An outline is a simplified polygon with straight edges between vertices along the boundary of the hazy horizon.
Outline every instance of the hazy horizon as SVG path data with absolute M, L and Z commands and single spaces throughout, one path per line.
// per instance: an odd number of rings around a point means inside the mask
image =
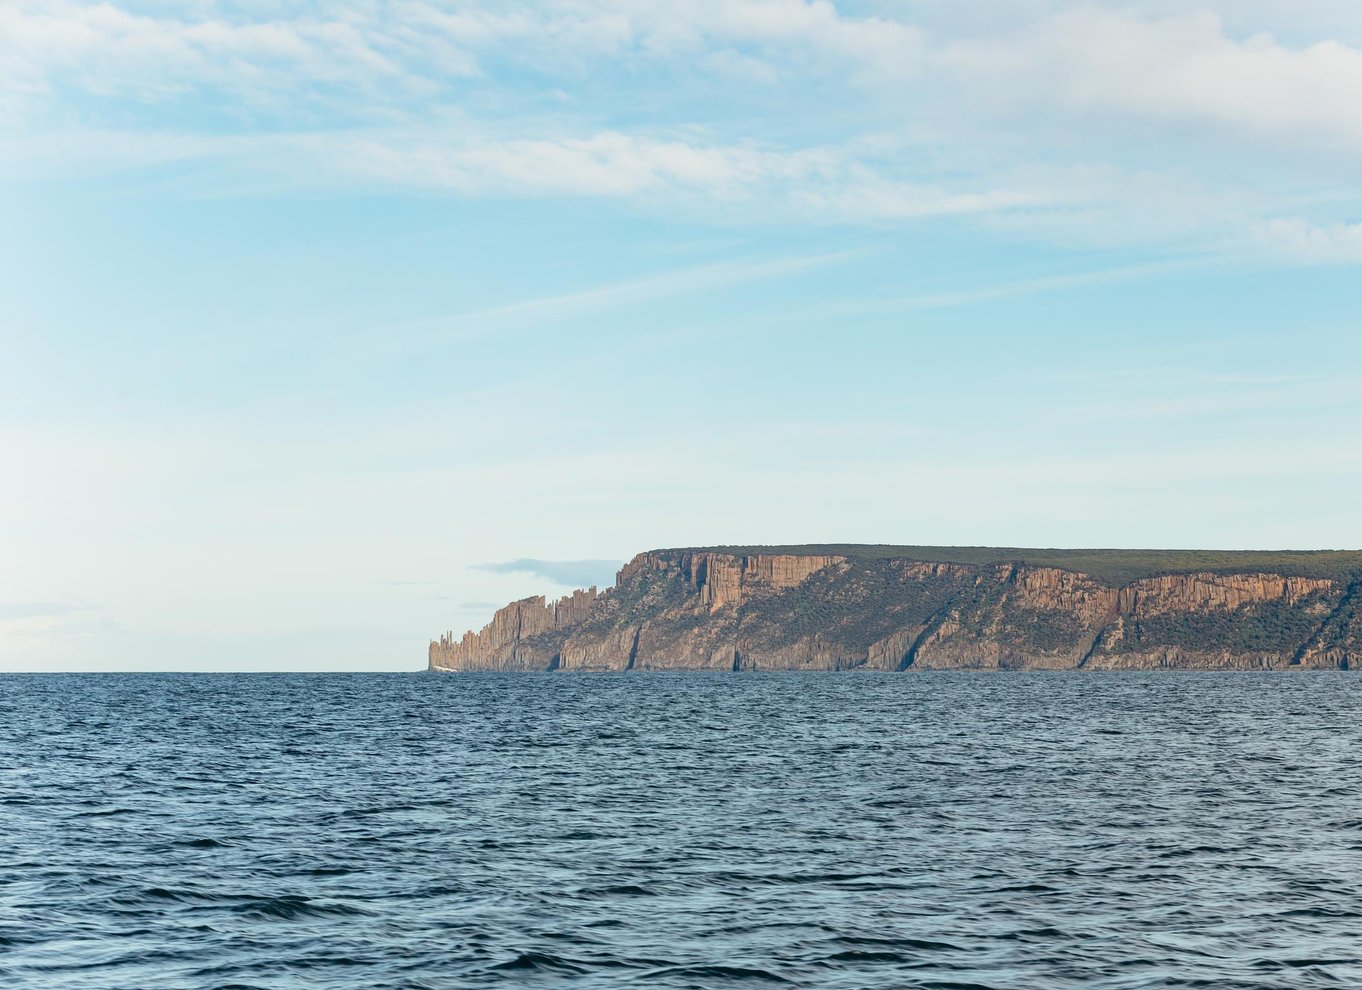
M 1362 548 L 1362 332 L 1362 114 L 1362 5 L 1329 0 L 1025 2 L 982 13 L 940 0 L 412 3 L 396 18 L 349 0 L 292 14 L 274 3 L 19 0 L 0 11 L 0 457 L 0 670 L 417 670 L 439 632 L 479 627 L 508 600 L 606 583 L 633 553 L 656 547 L 849 542 L 948 546 L 1308 549 Z

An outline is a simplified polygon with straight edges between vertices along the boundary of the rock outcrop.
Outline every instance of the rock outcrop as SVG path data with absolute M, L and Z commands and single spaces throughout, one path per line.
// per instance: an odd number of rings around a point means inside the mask
M 1362 554 L 1252 554 L 1133 551 L 1147 571 L 1150 558 L 1168 565 L 1164 572 L 1130 576 L 1118 552 L 935 550 L 931 548 L 806 548 L 749 553 L 720 548 L 649 551 L 625 564 L 612 589 L 579 591 L 552 604 L 537 596 L 502 608 L 480 632 L 444 636 L 430 645 L 429 667 L 452 671 L 651 670 L 1213 669 L 1217 670 L 1354 669 L 1362 668 Z M 1178 571 L 1178 564 L 1209 564 L 1215 568 Z M 943 559 L 913 559 L 910 551 Z
M 640 554 L 620 571 L 617 584 L 634 578 L 643 570 L 666 571 L 679 568 L 704 605 L 713 613 L 728 605 L 742 605 L 744 588 L 785 589 L 796 587 L 812 574 L 830 565 L 843 562 L 845 558 L 829 555 L 736 555 L 706 551 L 683 551 L 679 553 L 663 551 Z
M 537 656 L 533 650 L 524 653 L 522 658 L 521 643 L 532 641 L 553 630 L 572 626 L 585 619 L 598 595 L 595 586 L 579 591 L 550 604 L 544 596 L 535 596 L 514 602 L 497 611 L 490 622 L 479 632 L 468 631 L 457 641 L 451 630 L 430 645 L 430 664 L 453 670 L 471 670 L 488 669 L 521 670 L 537 669 Z

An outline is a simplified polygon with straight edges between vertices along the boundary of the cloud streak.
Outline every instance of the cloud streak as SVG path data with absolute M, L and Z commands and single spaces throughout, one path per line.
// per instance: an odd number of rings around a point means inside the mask
M 621 561 L 593 559 L 585 560 L 549 560 L 523 558 L 515 560 L 477 565 L 477 569 L 498 574 L 527 574 L 559 585 L 577 588 L 592 586 L 610 586 L 613 582 L 616 570 L 623 565 Z
M 56 619 L 76 613 L 88 611 L 88 606 L 74 605 L 51 602 L 0 602 L 0 622 L 8 622 L 38 619 Z
M 853 260 L 859 252 L 835 252 L 821 255 L 765 260 L 744 259 L 663 271 L 592 288 L 529 299 L 386 327 L 372 339 L 389 349 L 428 345 L 438 340 L 474 337 L 504 329 L 561 320 L 585 313 L 607 311 L 653 300 L 762 280 L 788 278 L 834 264 Z

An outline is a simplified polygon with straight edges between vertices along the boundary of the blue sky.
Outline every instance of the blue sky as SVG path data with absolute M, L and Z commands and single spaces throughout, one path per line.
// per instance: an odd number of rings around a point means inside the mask
M 637 550 L 671 545 L 837 541 L 1064 546 L 1362 547 L 1362 466 L 1362 7 L 1351 0 L 1083 3 L 550 0 L 540 3 L 16 2 L 0 15 L 0 669 L 415 669 L 431 635 L 481 625 L 505 600 L 600 579 Z

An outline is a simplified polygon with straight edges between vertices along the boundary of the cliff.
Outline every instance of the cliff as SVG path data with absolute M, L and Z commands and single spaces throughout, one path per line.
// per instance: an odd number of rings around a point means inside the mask
M 501 609 L 480 632 L 444 636 L 430 644 L 429 667 L 438 670 L 669 670 L 1190 669 L 1249 670 L 1362 668 L 1362 552 L 1069 551 L 971 548 L 817 546 L 784 548 L 703 548 L 652 551 L 638 555 L 620 571 L 614 587 L 600 593 L 593 587 L 549 604 L 543 597 L 524 599 Z

